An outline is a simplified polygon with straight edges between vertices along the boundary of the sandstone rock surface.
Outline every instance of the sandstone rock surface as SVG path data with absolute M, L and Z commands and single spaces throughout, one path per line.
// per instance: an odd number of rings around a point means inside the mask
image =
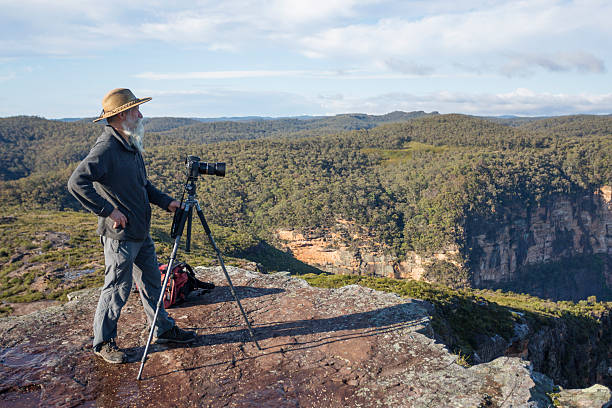
M 334 290 L 314 288 L 302 280 L 281 275 L 266 275 L 230 267 L 229 272 L 244 307 L 252 322 L 262 350 L 258 350 L 250 340 L 241 315 L 220 268 L 197 268 L 199 278 L 216 283 L 215 290 L 168 311 L 181 326 L 197 330 L 199 340 L 191 346 L 152 345 L 142 381 L 135 380 L 149 329 L 137 296 L 131 296 L 120 318 L 118 344 L 128 352 L 129 363 L 111 366 L 93 355 L 91 348 L 91 323 L 97 300 L 98 290 L 87 290 L 74 293 L 69 302 L 25 315 L 0 319 L 0 406 L 23 407 L 118 407 L 196 406 L 267 407 L 547 407 L 550 402 L 546 396 L 552 387 L 523 360 L 505 357 L 469 368 L 458 365 L 456 357 L 432 339 L 427 304 L 353 285 Z

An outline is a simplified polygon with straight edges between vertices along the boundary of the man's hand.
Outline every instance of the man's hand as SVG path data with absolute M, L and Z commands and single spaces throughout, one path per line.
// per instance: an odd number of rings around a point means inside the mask
M 180 206 L 180 202 L 176 200 L 172 200 L 168 206 L 167 210 L 174 213 Z
M 124 229 L 127 223 L 127 218 L 122 212 L 115 208 L 109 216 L 114 222 L 113 226 L 116 230 L 120 226 Z

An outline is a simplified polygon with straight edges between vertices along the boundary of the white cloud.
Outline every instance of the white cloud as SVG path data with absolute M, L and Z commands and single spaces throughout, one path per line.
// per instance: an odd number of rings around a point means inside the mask
M 145 22 L 136 26 L 139 35 L 145 38 L 177 43 L 199 43 L 208 44 L 213 47 L 217 47 L 222 43 L 225 47 L 234 48 L 225 41 L 221 40 L 219 33 L 229 26 L 241 23 L 240 16 L 235 17 L 211 14 L 197 10 L 188 10 L 166 15 L 161 21 L 153 22 Z
M 321 105 L 315 100 L 295 93 L 270 91 L 266 92 L 258 92 L 235 89 L 216 89 L 159 91 L 151 88 L 151 90 L 142 90 L 142 95 L 152 96 L 155 103 L 147 104 L 144 114 L 148 116 L 205 117 L 240 116 L 291 116 L 309 114 L 322 114 Z
M 223 2 L 204 0 L 176 4 L 160 1 L 133 0 L 129 2 L 110 0 L 101 3 L 94 0 L 49 2 L 42 0 L 1 0 L 2 13 L 0 20 L 0 39 L 16 42 L 10 46 L 0 47 L 0 52 L 6 52 L 22 50 L 28 53 L 47 54 L 79 52 L 94 46 L 97 50 L 117 45 L 117 40 L 135 44 L 145 40 L 157 40 L 184 46 L 192 44 L 202 44 L 212 50 L 236 50 L 259 41 L 289 41 L 323 24 L 331 24 L 336 21 L 359 16 L 358 10 L 368 5 L 377 3 L 382 0 L 315 0 L 307 2 L 295 0 L 227 0 Z
M 575 71 L 583 73 L 604 73 L 606 69 L 604 61 L 589 53 L 580 51 L 578 52 L 571 52 L 559 53 L 552 55 L 546 53 L 514 55 L 501 68 L 501 72 L 506 76 L 527 75 L 532 73 L 535 68 L 541 68 L 553 72 L 560 72 Z
M 266 10 L 266 14 L 273 15 L 280 21 L 285 21 L 291 24 L 301 24 L 324 21 L 331 19 L 354 17 L 358 14 L 356 10 L 369 4 L 383 3 L 381 0 L 312 0 L 308 1 L 298 0 L 274 0 Z
M 149 116 L 178 116 L 202 117 L 258 115 L 263 116 L 290 116 L 306 114 L 326 114 L 330 115 L 350 112 L 374 114 L 383 114 L 398 110 L 407 111 L 437 111 L 441 113 L 461 113 L 485 116 L 513 115 L 532 116 L 550 116 L 582 113 L 597 114 L 612 114 L 612 93 L 592 94 L 539 93 L 525 88 L 518 88 L 510 92 L 500 93 L 474 93 L 442 91 L 422 94 L 397 92 L 366 96 L 358 96 L 345 93 L 321 94 L 312 97 L 286 92 L 261 92 L 236 89 L 215 89 L 158 91 L 154 89 L 138 91 L 140 94 L 154 97 L 155 104 L 148 104 L 145 114 Z
M 385 61 L 387 67 L 394 71 L 400 72 L 405 74 L 414 75 L 421 75 L 423 76 L 432 74 L 436 69 L 432 66 L 425 65 L 410 61 L 406 61 L 396 58 L 391 58 Z
M 16 74 L 11 72 L 9 73 L 0 73 L 0 81 L 8 81 L 16 78 Z
M 102 86 L 126 75 L 142 89 L 177 85 L 181 79 L 195 90 L 210 84 L 206 80 L 247 89 L 269 89 L 279 100 L 303 113 L 339 112 L 356 111 L 383 113 L 394 110 L 430 110 L 500 114 L 530 114 L 564 112 L 609 112 L 609 95 L 595 95 L 603 86 L 612 57 L 609 45 L 612 41 L 612 3 L 607 0 L 465 0 L 409 0 L 245 0 L 170 2 L 159 0 L 109 0 L 102 3 L 92 0 L 0 0 L 0 64 L 0 79 L 15 92 L 42 82 L 66 86 L 60 79 L 81 80 L 87 86 L 93 77 Z M 257 109 L 256 94 L 230 91 L 223 93 L 227 115 Z M 538 90 L 537 94 L 484 92 L 478 89 L 512 89 L 525 86 Z M 106 69 L 100 61 L 111 59 L 110 52 L 121 57 L 117 72 Z M 281 109 L 276 113 L 269 109 L 260 114 L 288 114 L 284 107 L 273 103 L 271 95 L 263 95 L 262 100 Z M 198 91 L 183 96 L 198 98 L 188 109 L 196 109 L 197 102 L 209 103 L 202 92 Z M 230 95 L 245 103 L 242 110 L 231 111 Z M 25 65 L 36 66 L 37 74 L 24 72 Z M 79 58 L 68 63 L 48 56 Z M 384 93 L 391 90 L 409 90 L 415 94 Z M 591 92 L 579 95 L 580 89 Z M 178 81 L 168 85 L 162 81 Z
M 144 72 L 133 75 L 137 78 L 157 81 L 190 80 L 211 80 L 234 79 L 263 78 L 289 78 L 298 79 L 302 78 L 319 79 L 333 79 L 337 81 L 375 80 L 382 79 L 387 80 L 430 77 L 428 78 L 465 78 L 475 75 L 465 74 L 460 75 L 445 73 L 435 73 L 434 67 L 423 66 L 396 60 L 391 60 L 383 64 L 392 68 L 396 72 L 390 72 L 375 70 L 356 69 L 342 70 L 240 70 L 218 71 L 174 72 Z
M 118 45 L 118 41 L 140 39 L 132 36 L 133 30 L 121 15 L 135 9 L 117 1 L 109 1 L 102 4 L 93 0 L 48 2 L 43 0 L 23 0 L 21 1 L 0 1 L 1 12 L 0 21 L 0 53 L 11 56 L 49 55 L 65 56 L 81 54 L 85 51 L 99 51 L 108 47 Z
M 419 73 L 428 72 L 435 59 L 445 59 L 450 67 L 459 59 L 472 58 L 482 63 L 512 53 L 536 54 L 543 50 L 551 54 L 583 51 L 598 60 L 612 37 L 609 20 L 612 10 L 612 3 L 601 0 L 567 1 L 552 0 L 512 1 L 473 0 L 464 2 L 435 1 L 349 0 L 315 0 L 306 2 L 298 0 L 229 0 L 221 2 L 206 0 L 177 4 L 168 4 L 160 0 L 153 1 L 135 0 L 127 3 L 119 0 L 110 0 L 101 4 L 93 0 L 50 2 L 39 0 L 5 1 L 0 1 L 3 11 L 0 21 L 0 53 L 16 55 L 30 53 L 62 55 L 81 54 L 87 50 L 100 50 L 152 40 L 166 42 L 178 46 L 202 45 L 213 51 L 241 51 L 265 46 L 295 50 L 310 58 L 333 58 L 382 63 L 400 72 Z M 576 43 L 585 40 L 584 34 L 594 38 L 590 43 Z M 511 62 L 505 64 L 506 72 L 519 63 Z M 592 72 L 592 68 L 585 66 L 585 70 Z
M 537 1 L 503 2 L 482 9 L 453 13 L 446 13 L 414 19 L 407 19 L 401 16 L 380 19 L 373 23 L 354 24 L 330 28 L 302 37 L 300 41 L 306 56 L 327 57 L 340 57 L 363 59 L 387 59 L 394 58 L 413 59 L 439 57 L 449 60 L 472 55 L 482 60 L 493 59 L 504 53 L 519 50 L 529 50 L 533 52 L 572 49 L 576 49 L 576 38 L 585 38 L 584 33 L 593 33 L 604 38 L 611 38 L 608 18 L 602 17 L 612 15 L 612 3 L 599 1 L 567 2 L 541 0 Z M 608 44 L 584 43 L 579 46 L 605 50 Z
M 369 97 L 350 97 L 346 95 L 334 98 L 322 98 L 318 99 L 327 114 L 333 114 L 351 112 L 382 114 L 397 110 L 412 111 L 418 110 L 431 111 L 438 111 L 442 113 L 462 113 L 478 115 L 515 115 L 536 116 L 559 115 L 582 113 L 605 114 L 612 113 L 612 94 L 581 94 L 577 95 L 544 93 L 537 93 L 528 89 L 520 88 L 508 93 L 491 94 L 450 92 L 446 91 L 419 95 L 406 93 L 390 93 Z
M 302 77 L 307 76 L 311 77 L 316 76 L 330 76 L 333 72 L 317 72 L 298 70 L 235 70 L 231 71 L 216 71 L 164 73 L 146 72 L 135 75 L 134 77 L 152 80 L 174 80 L 197 79 L 229 79 L 252 78 L 281 77 Z

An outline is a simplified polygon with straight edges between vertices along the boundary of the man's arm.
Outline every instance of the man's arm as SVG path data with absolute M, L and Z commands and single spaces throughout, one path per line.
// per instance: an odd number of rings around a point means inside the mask
M 155 187 L 147 178 L 145 188 L 147 192 L 149 200 L 152 203 L 167 211 L 174 212 L 180 203 L 167 194 L 164 193 Z
M 100 145 L 95 145 L 86 158 L 79 164 L 72 174 L 68 181 L 67 187 L 70 192 L 79 202 L 85 208 L 99 216 L 103 217 L 107 217 L 112 214 L 114 209 L 113 205 L 101 196 L 94 188 L 93 182 L 103 180 L 106 173 L 106 170 Z

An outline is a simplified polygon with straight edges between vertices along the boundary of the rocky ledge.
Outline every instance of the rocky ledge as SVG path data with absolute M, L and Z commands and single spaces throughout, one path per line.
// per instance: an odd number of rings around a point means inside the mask
M 280 274 L 266 275 L 230 267 L 229 272 L 245 310 L 252 321 L 261 351 L 251 342 L 242 317 L 220 268 L 198 268 L 198 277 L 218 285 L 211 293 L 190 297 L 189 302 L 168 311 L 182 327 L 197 330 L 197 342 L 189 346 L 152 346 L 141 382 L 136 378 L 148 332 L 148 327 L 137 296 L 131 296 L 121 316 L 118 337 L 119 346 L 127 351 L 130 362 L 120 365 L 107 364 L 93 354 L 91 348 L 91 323 L 97 300 L 98 290 L 87 290 L 73 293 L 69 302 L 25 315 L 0 319 L 0 406 L 89 407 L 225 406 L 232 407 L 272 406 L 293 407 L 551 407 L 550 392 L 561 406 L 608 406 L 611 392 L 603 386 L 594 390 L 569 390 L 553 393 L 552 381 L 531 369 L 529 363 L 518 358 L 502 357 L 487 363 L 467 368 L 441 344 L 435 343 L 429 321 L 429 304 L 353 285 L 333 290 L 310 287 L 305 281 Z

